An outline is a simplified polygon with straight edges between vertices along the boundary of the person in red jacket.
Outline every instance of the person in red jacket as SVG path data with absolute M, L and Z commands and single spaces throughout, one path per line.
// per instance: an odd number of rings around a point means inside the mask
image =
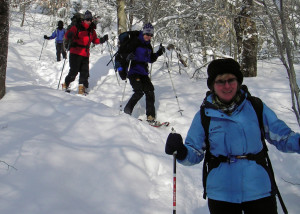
M 108 35 L 104 35 L 102 38 L 98 38 L 96 32 L 95 33 L 96 26 L 93 22 L 93 17 L 91 12 L 87 10 L 84 15 L 84 19 L 78 26 L 74 25 L 66 32 L 65 37 L 67 40 L 71 41 L 70 46 L 69 64 L 70 68 L 68 75 L 65 77 L 65 81 L 62 85 L 63 90 L 69 91 L 69 87 L 70 83 L 74 81 L 78 73 L 80 73 L 79 80 L 78 93 L 82 94 L 86 93 L 89 86 L 88 80 L 89 76 L 89 65 L 90 45 L 91 43 L 98 44 L 102 44 L 108 40 Z

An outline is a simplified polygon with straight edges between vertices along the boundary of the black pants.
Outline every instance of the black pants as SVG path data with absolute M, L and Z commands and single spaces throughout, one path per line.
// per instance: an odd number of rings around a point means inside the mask
M 243 214 L 241 213 L 248 214 L 277 214 L 277 210 L 276 197 L 274 196 L 269 196 L 271 197 L 267 197 L 260 199 L 256 200 L 247 202 L 244 202 L 240 204 L 221 201 L 211 200 L 213 199 L 208 199 L 208 206 L 211 214 L 223 214 L 227 213 L 234 214 Z
M 69 72 L 65 79 L 65 82 L 68 87 L 70 83 L 74 81 L 78 73 L 80 73 L 79 80 L 79 84 L 83 84 L 87 89 L 89 86 L 88 80 L 89 76 L 89 57 L 85 57 L 75 54 L 70 54 L 69 58 L 69 62 L 70 68 Z
M 148 116 L 152 115 L 151 116 L 155 118 L 155 108 L 154 104 L 155 102 L 154 87 L 150 79 L 147 75 L 139 75 L 135 74 L 129 76 L 130 83 L 133 89 L 134 93 L 126 105 L 124 109 L 124 113 L 131 114 L 132 112 L 134 107 L 137 103 L 142 97 L 145 93 L 146 99 L 146 115 Z
M 61 53 L 63 57 L 65 60 L 66 58 L 66 53 L 63 43 L 56 43 L 56 49 L 57 61 L 61 61 Z

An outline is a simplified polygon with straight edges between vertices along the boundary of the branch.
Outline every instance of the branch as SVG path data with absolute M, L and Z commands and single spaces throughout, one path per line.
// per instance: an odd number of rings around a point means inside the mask
M 297 185 L 300 186 L 300 184 L 298 183 L 293 183 L 284 179 L 285 178 L 281 178 L 282 180 L 288 183 L 293 185 Z
M 3 164 L 7 165 L 7 169 L 9 170 L 9 168 L 13 168 L 13 169 L 17 170 L 15 167 L 8 164 L 4 161 L 1 161 L 0 159 L 0 163 L 5 163 Z

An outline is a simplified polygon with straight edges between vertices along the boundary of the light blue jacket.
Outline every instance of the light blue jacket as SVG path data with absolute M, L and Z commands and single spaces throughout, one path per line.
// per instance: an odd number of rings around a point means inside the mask
M 60 30 L 57 28 L 52 34 L 50 37 L 50 39 L 52 39 L 56 38 L 56 43 L 63 43 L 63 39 L 66 32 L 67 31 L 63 28 L 64 29 Z
M 215 156 L 224 155 L 222 156 L 253 154 L 260 152 L 263 148 L 258 120 L 254 109 L 248 99 L 245 99 L 231 115 L 231 117 L 218 110 L 211 108 L 205 108 L 205 114 L 211 118 L 209 129 L 210 152 Z M 243 159 L 239 159 L 235 162 L 230 164 L 223 162 L 216 168 L 212 169 L 208 175 L 207 180 L 207 197 L 211 199 L 236 203 L 255 200 L 261 198 L 266 197 L 271 195 L 271 185 L 269 177 L 265 169 L 254 161 Z M 299 139 L 300 135 L 292 131 L 283 121 L 278 119 L 274 112 L 264 104 L 263 107 L 263 120 L 266 138 L 268 142 L 277 147 L 278 150 L 285 152 L 295 152 L 300 153 Z M 200 163 L 204 159 L 205 143 L 205 134 L 201 122 L 200 111 L 198 111 L 193 120 L 185 141 L 185 145 L 188 150 L 187 157 L 183 160 L 178 162 L 184 165 L 192 165 Z M 209 95 L 207 101 L 212 102 L 212 95 Z

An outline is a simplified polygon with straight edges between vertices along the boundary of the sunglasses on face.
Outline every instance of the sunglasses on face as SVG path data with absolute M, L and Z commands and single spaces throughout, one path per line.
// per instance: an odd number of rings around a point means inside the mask
M 219 80 L 215 81 L 215 84 L 219 86 L 225 86 L 226 82 L 230 85 L 234 84 L 235 82 L 236 84 L 237 79 L 235 78 L 229 78 L 231 79 L 223 80 Z
M 151 37 L 153 37 L 153 34 L 149 33 L 144 34 Z
M 92 19 L 90 18 L 88 18 L 84 20 L 92 22 Z

